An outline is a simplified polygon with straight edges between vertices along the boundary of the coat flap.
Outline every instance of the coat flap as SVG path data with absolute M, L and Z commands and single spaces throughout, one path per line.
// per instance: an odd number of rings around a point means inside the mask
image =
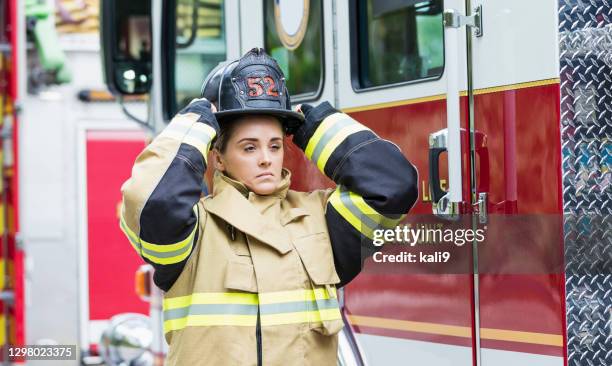
M 284 213 L 282 217 L 281 218 L 281 224 L 284 226 L 293 221 L 301 217 L 310 215 L 310 213 L 305 210 L 301 208 L 292 208 L 285 213 Z
M 262 216 L 250 202 L 235 189 L 224 189 L 217 195 L 209 199 L 204 200 L 203 204 L 206 211 L 219 217 L 239 230 L 263 243 L 272 247 L 283 255 L 293 249 L 289 243 L 288 236 L 283 227 L 270 222 Z
M 246 263 L 230 261 L 227 266 L 224 282 L 224 286 L 228 289 L 248 292 L 257 293 L 257 284 L 253 265 Z
M 293 242 L 310 278 L 315 284 L 319 285 L 336 284 L 340 282 L 340 279 L 336 272 L 333 259 L 333 254 L 328 233 L 321 232 L 294 239 Z

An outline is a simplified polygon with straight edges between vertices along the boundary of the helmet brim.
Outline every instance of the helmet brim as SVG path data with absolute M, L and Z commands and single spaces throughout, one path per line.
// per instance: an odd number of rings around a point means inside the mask
M 293 130 L 299 127 L 304 121 L 304 116 L 300 113 L 289 110 L 265 108 L 248 108 L 246 109 L 238 109 L 215 112 L 215 116 L 220 124 L 222 124 L 224 119 L 248 115 L 270 115 L 279 118 L 282 124 L 288 129 Z

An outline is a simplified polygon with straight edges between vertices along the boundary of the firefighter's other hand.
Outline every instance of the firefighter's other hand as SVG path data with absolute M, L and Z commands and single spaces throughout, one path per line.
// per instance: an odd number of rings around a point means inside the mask
M 198 122 L 204 123 L 210 126 L 217 132 L 219 131 L 219 125 L 214 114 L 217 110 L 215 106 L 209 102 L 206 98 L 197 98 L 199 99 L 194 99 L 184 108 L 178 113 L 181 114 L 193 113 L 199 115 Z
M 296 110 L 304 115 L 305 121 L 297 130 L 294 135 L 293 142 L 304 151 L 308 142 L 321 122 L 327 117 L 339 111 L 333 107 L 330 103 L 326 101 L 315 107 L 309 104 L 302 104 L 297 106 Z
M 302 114 L 303 115 L 304 115 L 309 112 L 312 108 L 315 108 L 312 105 L 308 104 L 299 104 L 296 108 L 297 112 Z

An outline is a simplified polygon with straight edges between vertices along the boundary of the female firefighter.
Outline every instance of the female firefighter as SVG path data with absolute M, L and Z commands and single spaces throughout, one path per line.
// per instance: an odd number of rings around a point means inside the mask
M 417 173 L 395 144 L 378 137 L 374 132 L 326 103 L 316 106 L 302 105 L 300 112 L 292 112 L 283 74 L 276 62 L 261 49 L 254 48 L 238 60 L 220 66 L 211 72 L 203 86 L 203 98 L 195 100 L 180 112 L 137 158 L 130 179 L 122 186 L 123 200 L 120 225 L 138 254 L 155 267 L 154 282 L 165 292 L 163 307 L 165 337 L 169 345 L 168 365 L 336 365 L 338 332 L 343 325 L 335 290 L 351 281 L 361 271 L 363 238 L 370 238 L 377 225 L 394 226 L 417 200 Z M 283 167 L 284 135 L 293 135 L 293 141 L 320 170 L 338 185 L 335 189 L 300 192 L 289 190 L 291 173 Z M 212 162 L 216 168 L 211 196 L 201 197 L 204 172 Z M 214 147 L 210 162 L 207 157 L 212 142 Z

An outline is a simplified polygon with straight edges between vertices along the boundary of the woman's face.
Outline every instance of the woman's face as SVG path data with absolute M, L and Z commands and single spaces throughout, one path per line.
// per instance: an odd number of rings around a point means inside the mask
M 252 191 L 260 195 L 265 195 L 273 193 L 281 181 L 281 175 L 284 155 L 283 142 L 283 132 L 281 123 L 275 118 L 270 116 L 255 116 L 247 117 L 237 121 L 223 153 L 215 151 L 215 161 L 216 167 L 230 177 L 243 183 Z

